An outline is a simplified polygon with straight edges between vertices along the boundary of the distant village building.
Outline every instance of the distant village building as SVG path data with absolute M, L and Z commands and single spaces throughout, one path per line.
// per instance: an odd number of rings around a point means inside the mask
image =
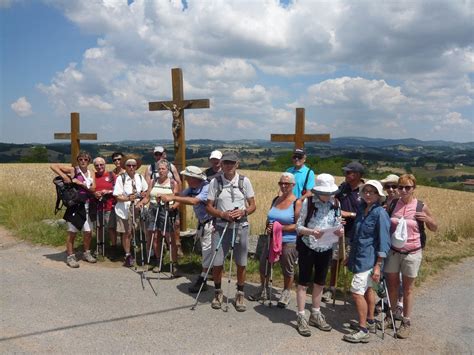
M 470 191 L 474 191 L 474 179 L 468 179 L 463 182 L 464 188 L 466 190 Z

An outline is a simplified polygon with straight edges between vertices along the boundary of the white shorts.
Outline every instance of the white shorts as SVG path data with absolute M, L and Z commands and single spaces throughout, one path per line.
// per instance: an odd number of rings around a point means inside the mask
M 373 268 L 369 270 L 364 272 L 354 274 L 353 277 L 351 284 L 351 292 L 360 295 L 365 295 L 366 292 L 368 288 L 373 288 L 372 273 Z
M 78 230 L 72 223 L 68 222 L 67 223 L 67 230 L 68 232 L 77 233 L 81 231 L 84 232 L 91 232 L 91 229 L 92 223 L 89 217 L 89 215 L 87 212 L 87 219 L 84 224 L 81 230 Z

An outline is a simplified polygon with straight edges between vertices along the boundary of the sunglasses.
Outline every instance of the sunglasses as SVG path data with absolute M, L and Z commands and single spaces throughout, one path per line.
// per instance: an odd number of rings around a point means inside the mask
M 112 160 L 115 162 L 116 161 L 120 161 L 123 159 L 121 158 L 116 158 Z
M 233 161 L 226 161 L 228 160 L 221 162 L 225 165 L 234 165 L 237 163 Z
M 128 164 L 130 165 L 126 165 L 126 167 L 132 168 L 136 168 L 137 166 L 138 165 L 134 165 Z
M 90 160 L 86 158 L 79 158 L 78 161 L 84 162 L 88 162 Z
M 409 191 L 415 187 L 413 186 L 398 186 L 398 188 L 397 186 L 398 190 L 403 191 L 401 190 Z
M 104 164 L 96 164 L 93 166 L 98 167 L 102 167 L 106 165 Z
M 397 189 L 398 185 L 386 185 L 385 184 L 384 189 L 388 190 L 390 189 L 394 190 Z
M 278 185 L 281 186 L 287 186 L 292 185 L 292 183 L 286 182 L 278 182 Z
M 377 191 L 371 190 L 364 190 L 366 189 L 362 190 L 362 193 L 366 195 L 373 195 L 377 194 Z
M 301 160 L 305 157 L 304 156 L 298 155 L 294 155 L 293 154 L 292 159 L 297 160 Z

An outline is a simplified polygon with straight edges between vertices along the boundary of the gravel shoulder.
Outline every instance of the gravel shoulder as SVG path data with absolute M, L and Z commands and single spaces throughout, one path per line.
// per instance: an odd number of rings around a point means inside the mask
M 334 328 L 330 333 L 324 333 L 314 328 L 312 337 L 302 338 L 295 330 L 295 301 L 294 294 L 289 309 L 272 308 L 247 301 L 248 311 L 240 314 L 231 306 L 228 313 L 211 309 L 212 289 L 202 294 L 201 302 L 195 311 L 189 310 L 195 298 L 186 292 L 191 277 L 169 280 L 164 273 L 159 281 L 154 274 L 148 273 L 150 280 L 142 287 L 139 276 L 131 270 L 119 267 L 108 267 L 102 263 L 93 265 L 82 262 L 79 269 L 69 269 L 64 262 L 65 255 L 62 249 L 33 245 L 17 240 L 4 228 L 0 227 L 1 308 L 0 321 L 0 352 L 5 353 L 63 353 L 72 351 L 82 353 L 150 353 L 154 352 L 189 353 L 259 353 L 316 352 L 452 353 L 474 353 L 473 305 L 472 298 L 474 291 L 474 258 L 467 259 L 447 269 L 417 290 L 413 322 L 413 336 L 406 340 L 395 340 L 388 333 L 382 341 L 380 332 L 367 344 L 350 344 L 340 340 L 346 331 L 341 324 L 355 318 L 354 306 L 337 301 L 335 309 L 330 305 L 322 310 L 328 321 Z M 254 285 L 246 287 L 246 293 L 254 291 Z M 228 292 L 226 278 L 223 283 L 224 293 Z M 232 300 L 236 290 L 232 285 Z

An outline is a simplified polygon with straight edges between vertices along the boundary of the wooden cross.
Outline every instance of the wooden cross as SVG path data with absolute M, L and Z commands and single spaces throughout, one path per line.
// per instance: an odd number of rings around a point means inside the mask
M 71 143 L 71 163 L 73 166 L 77 165 L 76 159 L 79 153 L 80 149 L 80 140 L 97 140 L 97 134 L 93 133 L 80 133 L 80 120 L 79 113 L 73 112 L 71 115 L 71 133 L 54 133 L 54 139 L 70 139 Z
M 172 101 L 165 101 L 149 102 L 149 111 L 162 111 L 167 110 L 171 111 L 173 119 L 172 124 L 172 130 L 174 141 L 175 164 L 179 172 L 184 169 L 186 164 L 186 154 L 185 132 L 184 109 L 194 109 L 209 108 L 210 104 L 209 99 L 184 100 L 183 83 L 183 77 L 181 68 L 172 68 Z M 186 209 L 183 203 L 180 208 L 181 229 L 182 231 L 186 230 Z
M 305 108 L 296 108 L 296 117 L 295 134 L 271 134 L 271 142 L 295 142 L 295 149 L 299 148 L 304 149 L 305 142 L 330 142 L 330 134 L 305 134 Z

